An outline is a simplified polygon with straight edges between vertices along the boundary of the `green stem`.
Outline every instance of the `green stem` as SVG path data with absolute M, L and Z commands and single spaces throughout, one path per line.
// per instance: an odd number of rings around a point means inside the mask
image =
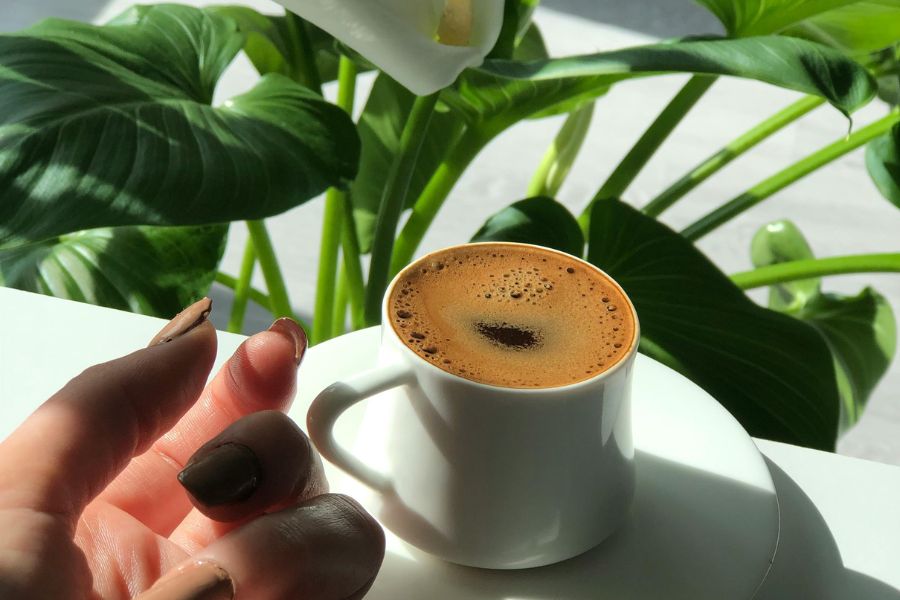
M 656 217 L 701 183 L 735 159 L 775 133 L 825 102 L 824 98 L 816 96 L 806 96 L 765 120 L 732 141 L 702 162 L 646 205 L 643 209 L 644 214 Z
M 349 197 L 345 196 L 343 204 L 344 215 L 342 236 L 341 240 L 343 261 L 339 281 L 345 285 L 348 291 L 350 308 L 351 325 L 354 331 L 365 327 L 364 307 L 365 303 L 365 286 L 360 257 L 360 250 L 352 204 Z
M 339 248 L 343 231 L 344 205 L 347 201 L 345 193 L 333 187 L 326 192 L 320 251 L 313 324 L 310 340 L 311 345 L 317 344 L 332 337 L 335 295 L 336 274 Z M 337 105 L 349 114 L 352 114 L 356 80 L 356 68 L 352 61 L 342 56 L 339 63 Z
M 900 121 L 900 112 L 894 112 L 843 138 L 825 147 L 770 177 L 712 212 L 702 217 L 682 231 L 682 235 L 691 240 L 698 239 L 779 191 L 814 171 L 846 154 L 888 131 L 896 122 Z
M 316 61 L 315 52 L 309 35 L 307 23 L 300 17 L 290 11 L 286 11 L 286 23 L 290 33 L 289 40 L 297 68 L 295 74 L 295 79 L 321 95 L 321 78 Z
M 234 294 L 232 308 L 227 327 L 228 331 L 234 333 L 240 333 L 242 329 L 251 287 L 251 279 L 256 263 L 256 258 L 255 247 L 249 238 L 246 243 L 238 278 L 234 290 Z
M 262 291 L 254 287 L 250 287 L 249 292 L 249 299 L 268 311 L 271 312 L 271 302 L 269 296 Z M 217 272 L 215 278 L 217 282 L 233 290 L 237 289 L 238 283 L 238 279 L 223 272 Z
M 553 142 L 546 152 L 528 187 L 527 197 L 544 196 L 554 197 L 564 182 L 586 138 L 592 120 L 595 104 L 592 102 L 570 113 Z
M 264 222 L 260 220 L 246 222 L 269 293 L 271 307 L 271 311 L 276 318 L 287 317 L 296 318 L 290 303 L 285 283 L 275 253 L 273 246 Z
M 627 154 L 602 186 L 583 213 L 579 220 L 585 233 L 589 230 L 590 209 L 593 203 L 610 198 L 620 198 L 657 150 L 696 103 L 715 82 L 716 77 L 707 75 L 693 75 L 664 109 Z
M 345 330 L 346 315 L 349 301 L 348 290 L 348 281 L 346 275 L 346 268 L 342 265 L 340 269 L 338 277 L 333 310 L 332 323 L 332 327 L 329 337 L 336 337 L 343 334 Z
M 332 329 L 332 320 L 339 246 L 342 231 L 343 209 L 343 194 L 335 188 L 330 188 L 326 193 L 320 250 L 313 324 L 310 340 L 310 345 L 315 345 L 330 338 Z
M 399 217 L 406 203 L 410 182 L 423 141 L 426 136 L 438 95 L 437 93 L 428 96 L 417 97 L 413 104 L 402 133 L 399 148 L 387 177 L 381 199 L 374 235 L 371 263 L 365 301 L 365 315 L 366 323 L 372 325 L 380 323 L 380 311 L 382 298 L 388 283 L 391 259 Z
M 410 262 L 424 236 L 450 192 L 467 167 L 491 137 L 475 129 L 467 129 L 457 141 L 429 181 L 414 206 L 411 215 L 400 232 L 395 245 L 389 272 L 394 275 Z
M 870 272 L 900 272 L 900 253 L 882 253 L 799 260 L 771 265 L 731 275 L 732 281 L 739 287 L 746 290 L 786 282 L 830 275 Z

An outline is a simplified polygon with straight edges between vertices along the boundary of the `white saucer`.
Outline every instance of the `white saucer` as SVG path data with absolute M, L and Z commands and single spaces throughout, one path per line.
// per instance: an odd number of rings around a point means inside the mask
M 553 566 L 518 571 L 492 571 L 449 565 L 412 548 L 387 531 L 388 546 L 384 564 L 367 600 L 399 600 L 423 598 L 430 600 L 679 600 L 750 600 L 765 578 L 775 555 L 779 531 L 779 508 L 773 481 L 755 444 L 734 418 L 704 391 L 678 373 L 640 354 L 634 376 L 633 417 L 637 475 L 636 497 L 632 515 L 617 533 L 589 553 Z M 327 385 L 374 366 L 380 339 L 380 328 L 369 328 L 311 348 L 300 371 L 300 389 L 290 415 L 303 427 L 310 402 Z M 350 409 L 338 422 L 337 439 L 376 466 L 384 433 L 376 425 L 385 398 L 374 397 Z M 332 491 L 351 494 L 378 518 L 381 505 L 377 497 L 350 477 L 326 463 Z

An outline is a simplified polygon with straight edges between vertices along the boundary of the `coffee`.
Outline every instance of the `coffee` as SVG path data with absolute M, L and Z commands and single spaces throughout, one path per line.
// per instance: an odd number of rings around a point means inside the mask
M 516 244 L 474 244 L 432 253 L 407 268 L 392 289 L 388 301 L 390 324 L 402 341 L 418 355 L 446 372 L 480 383 L 513 388 L 546 388 L 566 385 L 589 379 L 617 364 L 631 352 L 635 339 L 636 322 L 629 302 L 618 285 L 591 266 L 561 252 Z

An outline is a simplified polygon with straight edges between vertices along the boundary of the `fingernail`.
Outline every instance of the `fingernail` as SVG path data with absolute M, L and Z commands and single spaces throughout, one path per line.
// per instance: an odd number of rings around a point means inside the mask
M 199 326 L 206 321 L 211 311 L 212 303 L 211 299 L 207 298 L 203 299 L 187 307 L 177 315 L 152 339 L 148 345 L 149 347 L 169 342 Z
M 231 579 L 227 572 L 215 563 L 204 561 L 177 568 L 174 572 L 168 574 L 161 579 L 148 591 L 138 596 L 136 600 L 232 600 L 234 596 L 234 587 Z
M 262 476 L 262 468 L 258 459 L 252 450 L 243 444 L 227 443 L 207 451 L 201 451 L 200 456 L 194 455 L 178 476 L 179 482 L 194 498 L 203 504 L 210 507 L 236 503 L 248 499 L 259 486 Z
M 285 317 L 277 320 L 269 327 L 269 331 L 278 333 L 292 341 L 295 348 L 294 358 L 298 367 L 302 360 L 308 344 L 308 340 L 305 332 L 299 324 L 292 319 Z

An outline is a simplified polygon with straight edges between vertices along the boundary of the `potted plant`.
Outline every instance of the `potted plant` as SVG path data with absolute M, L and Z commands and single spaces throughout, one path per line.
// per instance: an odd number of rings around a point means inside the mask
M 5 285 L 152 314 L 169 315 L 218 280 L 236 290 L 232 327 L 239 330 L 245 304 L 254 300 L 279 317 L 293 314 L 264 220 L 326 192 L 312 341 L 319 342 L 343 332 L 347 314 L 354 329 L 378 323 L 381 297 L 392 274 L 409 262 L 458 179 L 489 142 L 522 120 L 569 115 L 533 179 L 528 194 L 490 218 L 471 239 L 525 241 L 557 248 L 591 260 L 622 282 L 642 317 L 643 352 L 682 372 L 717 398 L 755 436 L 831 450 L 839 432 L 854 422 L 895 352 L 896 328 L 890 305 L 870 288 L 851 298 L 821 292 L 819 277 L 839 273 L 900 270 L 900 253 L 814 258 L 797 225 L 783 221 L 762 229 L 753 239 L 754 271 L 727 276 L 692 243 L 789 184 L 866 144 L 868 169 L 885 198 L 900 207 L 900 113 L 896 108 L 900 76 L 900 7 L 896 2 L 756 1 L 752 11 L 738 0 L 701 0 L 726 27 L 727 37 L 683 39 L 588 55 L 550 58 L 532 16 L 537 0 L 386 2 L 284 0 L 298 14 L 264 15 L 244 6 L 190 7 L 166 4 L 138 6 L 101 27 L 53 19 L 0 39 L 0 281 Z M 627 203 L 629 185 L 684 116 L 721 75 L 754 79 L 805 93 L 805 97 L 781 110 L 705 160 L 640 210 Z M 884 116 L 781 170 L 677 233 L 656 218 L 723 165 L 825 102 L 847 116 L 877 96 L 886 104 Z M 577 216 L 553 199 L 584 140 L 594 101 L 615 85 L 668 73 L 693 74 Z M 242 49 L 262 75 L 252 90 L 213 107 L 213 90 L 223 71 Z M 237 277 L 217 272 L 230 222 L 245 220 L 251 235 Z M 356 75 L 374 69 L 378 74 L 358 121 L 351 120 Z M 758 306 L 743 290 L 770 285 L 769 307 Z M 268 291 L 252 290 L 249 277 L 258 263 Z M 321 85 L 337 80 L 337 104 L 324 100 Z

